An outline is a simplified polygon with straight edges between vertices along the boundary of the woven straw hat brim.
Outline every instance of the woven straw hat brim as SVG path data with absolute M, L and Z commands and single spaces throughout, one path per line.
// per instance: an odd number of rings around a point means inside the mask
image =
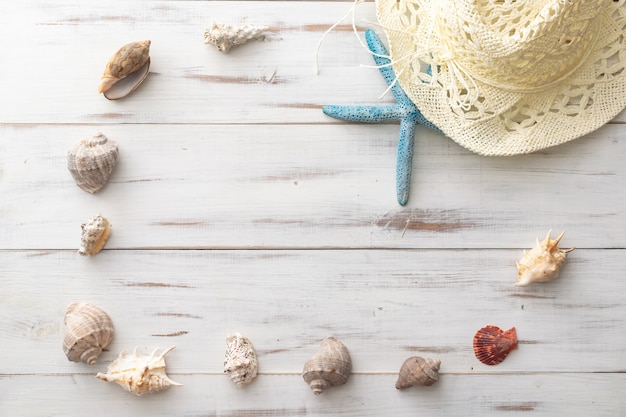
M 376 0 L 378 20 L 388 36 L 391 59 L 400 85 L 426 118 L 433 123 L 447 136 L 473 152 L 484 155 L 510 155 L 530 153 L 567 142 L 592 132 L 612 119 L 626 107 L 626 12 L 623 1 L 602 0 L 607 4 L 594 19 L 601 19 L 599 32 L 588 55 L 575 71 L 547 87 L 529 91 L 504 89 L 475 79 L 469 80 L 479 93 L 470 108 L 461 109 L 450 104 L 450 87 L 456 80 L 450 78 L 450 72 L 441 71 L 435 83 L 424 82 L 423 73 L 424 63 L 409 62 L 408 56 L 416 54 L 415 34 L 423 33 L 423 25 L 429 24 L 423 12 L 419 20 L 419 8 L 439 0 Z

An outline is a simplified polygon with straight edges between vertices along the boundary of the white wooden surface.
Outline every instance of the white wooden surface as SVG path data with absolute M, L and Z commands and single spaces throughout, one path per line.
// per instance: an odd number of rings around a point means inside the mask
M 626 128 L 624 115 L 589 136 L 536 154 L 509 158 L 490 158 L 474 155 L 438 134 L 418 128 L 411 200 L 405 208 L 396 205 L 394 183 L 398 125 L 359 125 L 330 120 L 319 110 L 323 104 L 373 104 L 386 86 L 369 58 L 346 23 L 328 36 L 320 51 L 321 74 L 315 76 L 315 47 L 324 30 L 346 13 L 351 3 L 158 1 L 92 2 L 1 2 L 0 38 L 4 39 L 0 80 L 0 416 L 360 416 L 496 416 L 511 415 L 626 416 L 626 192 Z M 168 359 L 168 373 L 185 386 L 139 399 L 93 377 L 123 350 L 164 348 L 176 344 Z M 92 301 L 112 315 L 117 332 L 113 343 L 94 366 L 67 362 L 61 348 L 64 308 L 73 301 Z M 98 129 L 118 141 L 122 158 L 107 188 L 92 196 L 77 188 L 65 166 L 65 152 L 74 143 Z M 151 38 L 152 74 L 136 93 L 121 102 L 110 102 L 94 92 L 106 60 L 121 44 Z M 515 260 L 550 229 L 567 231 L 562 246 L 576 246 L 560 278 L 545 285 L 517 289 Z M 345 342 L 353 356 L 354 374 L 347 384 L 314 397 L 299 375 L 305 360 L 315 352 L 321 339 L 331 334 Z M 251 386 L 239 390 L 221 373 L 225 334 L 238 330 L 251 338 L 259 353 L 260 375 Z M 225 56 L 201 41 L 204 28 L 213 20 L 268 25 L 272 30 L 265 41 L 249 43 Z M 475 360 L 471 344 L 474 331 L 487 324 L 517 328 L 521 345 L 500 366 L 488 367 Z M 400 363 L 413 354 L 442 359 L 441 380 L 431 387 L 398 392 L 393 386 Z M 88 259 L 76 254 L 81 223 L 100 211 L 113 222 L 113 234 L 104 252 Z M 368 3 L 357 8 L 358 28 L 374 27 L 374 4 Z

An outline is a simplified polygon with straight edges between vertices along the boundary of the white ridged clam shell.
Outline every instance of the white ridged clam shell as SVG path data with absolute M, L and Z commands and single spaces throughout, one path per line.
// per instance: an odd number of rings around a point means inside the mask
M 116 142 L 107 138 L 102 132 L 97 132 L 90 138 L 84 139 L 74 144 L 69 150 L 67 156 L 67 165 L 69 170 L 77 185 L 82 189 L 90 193 L 95 193 L 104 187 L 107 183 L 117 163 L 119 155 L 118 146 Z
M 103 248 L 110 236 L 111 228 L 109 221 L 100 214 L 98 214 L 87 222 L 81 225 L 82 232 L 81 235 L 81 244 L 78 252 L 82 255 L 93 255 L 99 253 Z
M 64 352 L 69 360 L 75 362 L 82 362 L 93 365 L 101 353 L 111 343 L 114 333 L 114 328 L 111 319 L 105 311 L 93 305 L 86 303 L 73 303 L 67 307 L 64 319 L 65 329 L 63 348 Z
M 258 363 L 256 354 L 252 344 L 249 339 L 238 333 L 228 334 L 226 341 L 226 348 L 224 364 L 224 372 L 229 375 L 231 379 L 237 386 L 242 387 L 251 383 L 257 374 Z
M 138 352 L 137 347 L 132 354 L 128 355 L 124 352 L 121 352 L 118 358 L 108 366 L 106 374 L 98 373 L 96 377 L 105 381 L 116 383 L 126 390 L 138 396 L 155 393 L 167 389 L 171 386 L 181 386 L 183 385 L 170 379 L 165 372 L 165 356 L 176 347 L 171 347 L 158 356 L 156 355 L 157 349 L 150 355 L 144 355 Z

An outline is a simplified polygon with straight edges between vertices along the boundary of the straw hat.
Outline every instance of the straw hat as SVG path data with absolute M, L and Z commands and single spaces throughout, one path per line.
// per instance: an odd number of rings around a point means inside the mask
M 593 131 L 616 116 L 626 105 L 626 11 L 621 0 L 376 0 L 378 20 L 388 35 L 392 64 L 401 86 L 426 117 L 457 143 L 477 153 L 487 155 L 512 155 L 532 152 L 569 141 Z

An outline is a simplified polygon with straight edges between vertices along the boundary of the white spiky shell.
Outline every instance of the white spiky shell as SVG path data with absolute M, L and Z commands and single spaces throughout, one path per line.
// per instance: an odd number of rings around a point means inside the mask
M 113 323 L 107 313 L 98 307 L 87 303 L 72 303 L 67 307 L 64 320 L 65 330 L 63 345 L 63 350 L 69 360 L 75 362 L 83 362 L 91 365 L 95 364 L 97 358 L 112 340 L 114 333 Z
M 226 348 L 224 364 L 224 371 L 238 387 L 243 387 L 251 383 L 257 374 L 258 363 L 256 354 L 252 344 L 249 339 L 238 333 L 228 334 L 226 340 Z
M 110 222 L 99 213 L 87 222 L 81 225 L 82 232 L 81 235 L 81 244 L 78 252 L 82 255 L 93 255 L 99 253 L 103 248 L 110 236 L 111 230 Z
M 77 185 L 82 189 L 90 193 L 95 193 L 104 187 L 107 183 L 117 163 L 119 155 L 118 146 L 116 142 L 108 138 L 101 132 L 97 132 L 90 138 L 84 139 L 74 144 L 69 150 L 67 156 L 67 165 L 69 170 Z
M 545 239 L 540 242 L 537 238 L 537 245 L 528 252 L 524 251 L 523 257 L 517 262 L 518 274 L 518 279 L 517 286 L 526 286 L 533 283 L 544 282 L 552 280 L 558 276 L 561 268 L 565 262 L 567 254 L 576 248 L 564 250 L 558 248 L 558 244 L 566 232 L 562 232 L 556 239 L 552 240 L 550 236 L 551 231 L 549 231 Z
M 264 38 L 264 32 L 268 30 L 268 28 L 264 26 L 257 26 L 245 24 L 244 25 L 236 26 L 223 23 L 217 23 L 213 22 L 204 32 L 204 44 L 214 44 L 219 51 L 226 53 L 233 47 L 236 46 L 241 45 L 253 39 L 260 39 Z
M 121 352 L 118 358 L 108 366 L 106 374 L 98 373 L 96 377 L 105 381 L 116 383 L 127 391 L 139 396 L 146 394 L 150 394 L 165 390 L 171 386 L 180 386 L 184 385 L 170 379 L 166 374 L 165 356 L 176 347 L 170 347 L 161 354 L 156 356 L 158 348 L 153 351 L 151 355 L 144 355 L 138 352 L 136 347 L 131 355 Z

